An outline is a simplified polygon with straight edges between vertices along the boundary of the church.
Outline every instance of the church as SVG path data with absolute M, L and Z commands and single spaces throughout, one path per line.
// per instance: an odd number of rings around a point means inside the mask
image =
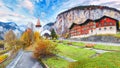
M 39 17 L 38 20 L 35 26 L 35 31 L 39 32 L 40 34 L 42 30 L 41 25 Z

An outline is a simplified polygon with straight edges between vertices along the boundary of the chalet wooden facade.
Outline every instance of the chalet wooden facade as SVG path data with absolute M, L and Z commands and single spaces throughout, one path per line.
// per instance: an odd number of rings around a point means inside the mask
M 89 20 L 91 19 L 86 20 L 83 24 L 77 24 L 73 23 L 71 27 L 69 28 L 70 30 L 70 34 L 71 38 L 86 37 L 93 35 L 104 34 L 116 34 L 118 29 L 118 21 L 117 20 L 107 16 L 103 16 L 103 17 L 97 20 Z

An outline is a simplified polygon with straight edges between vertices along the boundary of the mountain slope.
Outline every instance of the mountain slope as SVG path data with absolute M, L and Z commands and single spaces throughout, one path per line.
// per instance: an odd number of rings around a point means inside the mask
M 43 30 L 50 30 L 54 24 L 54 23 L 51 22 L 43 26 Z
M 54 24 L 54 28 L 57 34 L 61 36 L 62 36 L 67 33 L 69 32 L 69 28 L 72 24 L 73 23 L 79 24 L 83 23 L 88 19 L 90 19 L 95 20 L 100 18 L 104 16 L 108 16 L 118 20 L 120 21 L 120 11 L 114 8 L 109 7 L 105 6 L 91 5 L 87 5 L 89 6 L 80 6 L 72 8 L 66 11 L 59 14 L 56 19 L 56 23 Z
M 27 28 L 24 27 L 21 29 L 21 26 L 18 26 L 16 23 L 12 22 L 0 22 L 0 39 L 3 40 L 4 36 L 5 33 L 11 29 L 12 30 L 13 30 L 17 37 L 21 37 L 20 36 L 24 30 Z M 22 29 L 23 29 L 24 29 L 23 31 Z

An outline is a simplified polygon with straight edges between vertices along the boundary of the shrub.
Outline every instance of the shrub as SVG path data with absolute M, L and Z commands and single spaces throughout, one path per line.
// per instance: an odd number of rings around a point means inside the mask
M 64 42 L 60 40 L 58 43 L 62 43 Z
M 1 63 L 9 56 L 5 54 L 6 55 L 1 55 L 0 58 L 0 63 Z
M 71 45 L 72 45 L 72 42 L 69 42 L 66 44 Z
M 85 47 L 90 48 L 94 47 L 96 45 L 94 44 L 86 44 Z
M 0 51 L 0 55 L 8 52 L 11 48 L 7 48 L 7 49 Z
M 57 53 L 58 51 L 56 48 L 56 44 L 48 40 L 40 40 L 37 44 L 37 45 L 34 52 L 34 56 L 32 57 L 37 58 L 42 58 L 46 57 L 51 56 Z

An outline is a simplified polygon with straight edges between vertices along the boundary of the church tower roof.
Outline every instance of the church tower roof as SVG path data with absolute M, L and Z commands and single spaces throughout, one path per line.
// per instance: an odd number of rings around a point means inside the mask
M 36 25 L 36 27 L 41 27 L 40 21 L 39 17 Z

